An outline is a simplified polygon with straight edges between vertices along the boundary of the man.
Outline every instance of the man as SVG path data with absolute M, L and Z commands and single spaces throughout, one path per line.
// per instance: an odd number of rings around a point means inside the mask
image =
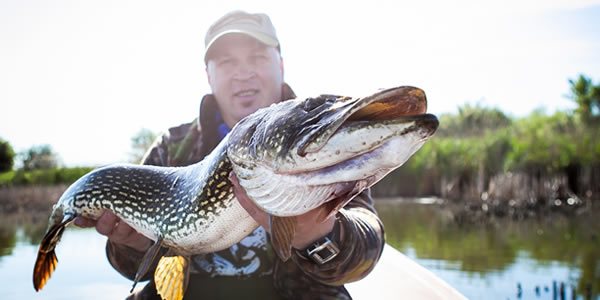
M 316 222 L 320 207 L 297 218 L 297 233 L 292 242 L 294 249 L 291 259 L 284 263 L 273 252 L 269 245 L 268 235 L 264 228 L 268 228 L 268 216 L 249 200 L 233 173 L 230 178 L 234 184 L 236 197 L 247 211 L 261 226 L 237 244 L 222 251 L 192 257 L 191 278 L 185 298 L 224 299 L 243 297 L 255 299 L 289 298 L 294 299 L 349 299 L 350 296 L 342 284 L 360 279 L 370 272 L 379 258 L 384 244 L 383 227 L 375 213 L 369 192 L 363 192 L 333 216 L 322 222 Z M 238 121 L 262 107 L 296 97 L 283 78 L 283 61 L 280 54 L 280 46 L 273 26 L 267 15 L 235 11 L 225 15 L 210 27 L 205 40 L 205 55 L 206 71 L 212 92 L 202 98 L 199 118 L 192 122 L 172 128 L 156 140 L 143 159 L 142 164 L 177 166 L 193 164 L 203 159 Z M 95 226 L 98 232 L 108 237 L 107 252 L 110 263 L 124 276 L 133 279 L 143 254 L 152 245 L 152 241 L 138 233 L 108 211 L 96 222 L 81 218 L 76 220 L 77 225 L 85 227 Z M 134 299 L 157 299 L 154 283 L 150 283 L 130 297 Z M 144 279 L 151 279 L 154 272 L 150 270 Z

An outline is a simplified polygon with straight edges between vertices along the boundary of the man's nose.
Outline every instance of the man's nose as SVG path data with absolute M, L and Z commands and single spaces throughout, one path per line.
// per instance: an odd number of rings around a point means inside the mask
M 241 62 L 238 66 L 234 75 L 234 79 L 241 80 L 246 80 L 250 79 L 256 75 L 256 70 L 254 65 L 250 63 L 246 62 Z

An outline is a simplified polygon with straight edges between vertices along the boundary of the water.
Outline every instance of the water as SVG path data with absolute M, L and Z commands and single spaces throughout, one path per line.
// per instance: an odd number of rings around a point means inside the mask
M 456 214 L 435 204 L 420 204 L 396 201 L 377 201 L 377 207 L 386 229 L 387 242 L 442 278 L 470 299 L 551 299 L 553 292 L 553 282 L 566 284 L 566 299 L 571 299 L 572 287 L 576 289 L 577 299 L 584 299 L 586 286 L 590 286 L 596 296 L 600 290 L 600 243 L 597 231 L 600 224 L 600 218 L 591 214 L 568 218 L 558 215 L 515 222 L 508 219 L 501 219 L 477 224 L 456 222 Z M 105 238 L 95 233 L 94 229 L 67 229 L 57 249 L 59 263 L 56 272 L 41 292 L 35 293 L 32 284 L 32 270 L 39 242 L 45 229 L 48 211 L 33 215 L 3 215 L 0 220 L 0 295 L 5 299 L 123 299 L 131 287 L 131 282 L 114 271 L 105 258 Z M 517 292 L 519 283 L 521 287 L 520 298 Z
M 559 289 L 562 282 L 565 286 L 565 299 L 572 299 L 572 290 L 576 291 L 577 299 L 583 299 L 588 285 L 596 296 L 600 290 L 600 243 L 598 233 L 600 222 L 598 215 L 589 213 L 572 217 L 557 214 L 517 221 L 507 218 L 486 220 L 478 223 L 466 222 L 457 222 L 457 214 L 439 205 L 432 204 L 428 205 L 396 201 L 381 201 L 377 203 L 378 212 L 386 227 L 387 242 L 443 279 L 470 299 L 553 299 L 553 286 L 555 281 Z M 519 284 L 521 289 L 519 298 Z M 594 299 L 600 299 L 597 295 Z

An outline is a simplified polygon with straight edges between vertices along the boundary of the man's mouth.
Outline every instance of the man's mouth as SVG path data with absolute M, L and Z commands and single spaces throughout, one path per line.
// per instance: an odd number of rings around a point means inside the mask
M 248 97 L 256 95 L 259 91 L 255 89 L 250 89 L 246 90 L 243 90 L 238 92 L 234 94 L 234 96 L 239 97 Z

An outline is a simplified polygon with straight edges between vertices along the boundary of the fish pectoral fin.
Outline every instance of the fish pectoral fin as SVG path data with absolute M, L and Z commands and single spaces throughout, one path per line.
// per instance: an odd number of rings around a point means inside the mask
M 66 214 L 58 224 L 50 227 L 41 241 L 33 272 L 33 281 L 34 289 L 37 291 L 41 290 L 49 279 L 56 268 L 58 261 L 55 252 L 55 248 L 61 237 L 66 227 L 76 216 L 72 214 Z
M 367 183 L 360 181 L 358 181 L 344 192 L 337 197 L 323 204 L 318 216 L 317 217 L 317 222 L 320 223 L 326 220 L 327 218 L 336 213 L 358 195 L 367 188 Z
M 156 257 L 160 250 L 163 243 L 163 239 L 162 236 L 159 236 L 156 242 L 147 250 L 142 259 L 137 271 L 130 293 L 132 293 L 136 285 L 147 272 L 154 261 Z
M 271 238 L 271 243 L 275 251 L 281 260 L 286 261 L 291 257 L 292 245 L 292 241 L 295 235 L 297 222 L 295 216 L 289 217 L 281 217 L 269 215 L 269 222 Z
M 351 200 L 347 195 L 343 195 L 327 202 L 323 204 L 322 205 L 322 209 L 320 210 L 316 220 L 319 224 L 320 223 L 324 222 L 328 217 L 335 213 Z
M 188 284 L 190 267 L 189 256 L 163 256 L 160 260 L 154 274 L 154 278 L 157 292 L 163 300 L 182 300 Z

